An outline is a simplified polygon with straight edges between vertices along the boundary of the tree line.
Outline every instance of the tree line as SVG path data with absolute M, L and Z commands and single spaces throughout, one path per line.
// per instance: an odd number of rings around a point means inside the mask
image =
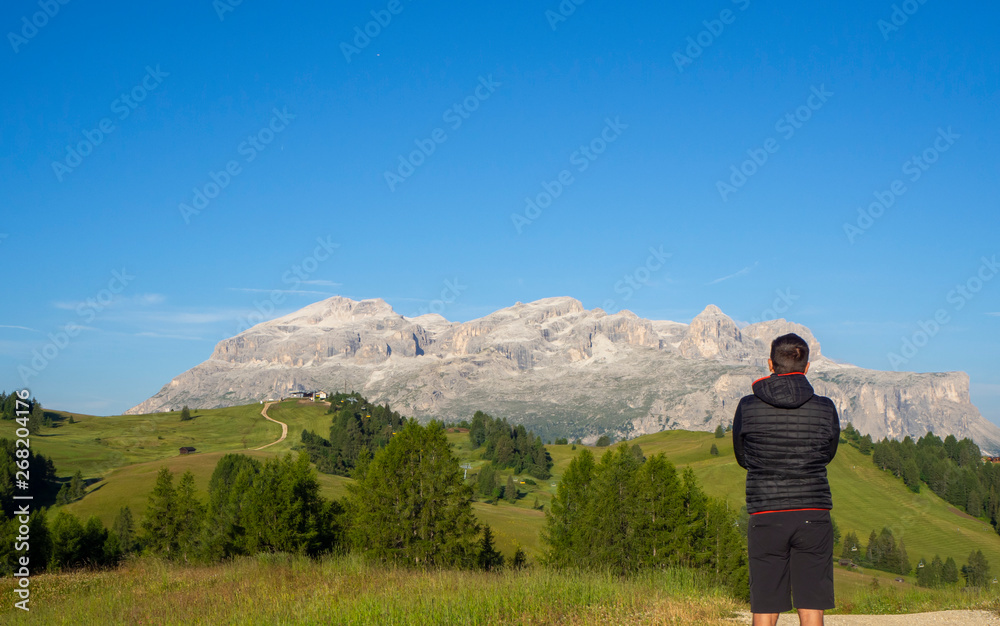
M 845 537 L 842 547 L 841 558 L 849 560 L 857 565 L 901 575 L 907 575 L 916 570 L 917 585 L 927 587 L 939 587 L 959 582 L 959 569 L 954 558 L 949 557 L 943 562 L 937 554 L 931 561 L 921 558 L 914 567 L 911 563 L 902 540 L 897 543 L 890 528 L 883 528 L 878 534 L 873 529 L 869 536 L 867 545 L 862 545 L 854 532 L 849 532 Z M 961 571 L 968 587 L 986 587 L 991 581 L 989 564 L 983 552 L 979 550 L 971 553 L 966 564 L 962 566 Z
M 371 403 L 355 391 L 351 393 L 338 393 L 330 397 L 331 405 L 327 413 L 332 415 L 328 439 L 319 434 L 304 429 L 301 436 L 301 443 L 312 461 L 320 472 L 348 476 L 356 465 L 360 455 L 369 455 L 387 444 L 394 433 L 404 426 L 405 419 L 397 412 L 390 409 L 388 404 L 382 406 Z
M 571 462 L 559 485 L 546 520 L 543 541 L 547 548 L 545 560 L 551 566 L 589 569 L 606 568 L 622 573 L 667 566 L 678 566 L 699 569 L 740 596 L 747 593 L 748 575 L 745 536 L 741 531 L 738 512 L 730 510 L 724 501 L 707 496 L 698 485 L 692 470 L 688 467 L 681 475 L 662 453 L 646 459 L 638 449 L 622 443 L 615 449 L 607 450 L 598 463 L 586 448 Z
M 910 490 L 918 494 L 923 485 L 949 503 L 975 517 L 988 519 L 996 531 L 1000 534 L 1000 465 L 982 461 L 981 449 L 969 438 L 959 440 L 952 434 L 943 439 L 929 432 L 915 442 L 908 436 L 901 441 L 885 439 L 872 444 L 870 436 L 863 436 L 849 424 L 842 431 L 842 440 L 856 447 L 863 453 L 870 453 L 874 464 L 901 479 Z
M 513 426 L 508 423 L 506 418 L 496 419 L 481 411 L 476 411 L 469 426 L 469 436 L 473 449 L 483 448 L 482 457 L 490 461 L 499 469 L 513 468 L 515 474 L 527 473 L 535 478 L 550 479 L 553 462 L 541 439 L 522 425 Z

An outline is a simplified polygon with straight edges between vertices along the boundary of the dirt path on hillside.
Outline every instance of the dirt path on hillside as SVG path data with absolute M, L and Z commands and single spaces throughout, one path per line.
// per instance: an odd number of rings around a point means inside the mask
M 991 612 L 983 611 L 953 610 L 936 612 L 895 615 L 828 615 L 824 617 L 824 626 L 1000 626 L 1000 618 Z M 778 626 L 796 626 L 798 622 L 797 616 L 791 615 L 781 615 L 778 621 Z M 738 623 L 751 624 L 751 613 L 744 613 L 737 619 Z
M 261 450 L 281 442 L 287 437 L 288 428 L 287 424 L 271 418 L 267 414 L 268 408 L 275 402 L 268 402 L 264 407 L 260 413 L 268 420 L 281 425 L 282 431 L 280 438 L 275 441 L 260 447 L 253 449 L 256 450 Z

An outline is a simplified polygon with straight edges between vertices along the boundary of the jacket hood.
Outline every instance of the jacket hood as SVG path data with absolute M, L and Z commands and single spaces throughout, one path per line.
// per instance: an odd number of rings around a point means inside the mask
M 754 395 L 767 404 L 784 409 L 793 409 L 801 406 L 814 396 L 814 390 L 803 373 L 775 374 L 755 381 L 752 386 Z

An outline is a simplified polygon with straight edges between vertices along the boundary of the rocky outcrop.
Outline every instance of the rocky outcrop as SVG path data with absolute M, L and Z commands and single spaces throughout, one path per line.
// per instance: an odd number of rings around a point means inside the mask
M 987 451 L 1000 451 L 1000 428 L 985 420 L 970 402 L 968 376 L 961 372 L 924 374 L 873 371 L 831 361 L 822 354 L 819 342 L 806 327 L 780 319 L 741 327 L 712 304 L 688 324 L 643 319 L 626 310 L 610 315 L 600 309 L 587 310 L 574 298 L 561 297 L 516 304 L 467 323 L 453 323 L 434 313 L 406 319 L 380 299 L 356 301 L 336 296 L 249 329 L 218 344 L 209 360 L 176 377 L 154 396 L 128 412 L 145 413 L 190 406 L 204 408 L 235 405 L 285 395 L 294 390 L 359 390 L 374 401 L 391 403 L 397 410 L 423 418 L 461 419 L 480 409 L 529 426 L 544 436 L 579 436 L 590 442 L 604 433 L 623 438 L 673 428 L 707 430 L 730 423 L 735 406 L 755 378 L 765 375 L 770 341 L 781 333 L 796 332 L 810 344 L 812 361 L 810 377 L 819 392 L 834 399 L 844 421 L 875 437 L 922 436 L 926 431 L 972 438 Z

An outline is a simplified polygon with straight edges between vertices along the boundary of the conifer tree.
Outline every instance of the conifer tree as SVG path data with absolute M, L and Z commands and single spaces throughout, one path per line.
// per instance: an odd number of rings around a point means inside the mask
M 403 429 L 375 454 L 364 479 L 348 487 L 347 510 L 350 525 L 348 534 L 352 545 L 365 556 L 378 561 L 422 567 L 443 566 L 470 566 L 475 563 L 476 553 L 475 541 L 479 528 L 471 509 L 472 489 L 463 482 L 457 459 L 453 457 L 442 426 L 435 421 L 424 427 L 410 419 Z
M 970 553 L 967 564 L 962 567 L 962 573 L 966 580 L 967 587 L 985 588 L 989 583 L 989 576 L 990 568 L 987 560 L 981 549 Z
M 180 415 L 180 421 L 187 421 L 193 419 L 189 407 L 186 405 L 184 405 L 181 410 Z
M 953 584 L 959 582 L 959 571 L 954 558 L 949 556 L 942 566 L 941 575 L 941 582 L 947 584 Z
M 589 449 L 585 449 L 572 460 L 557 487 L 557 492 L 550 505 L 550 510 L 546 512 L 546 527 L 543 533 L 543 542 L 549 547 L 544 559 L 550 564 L 559 566 L 576 565 L 586 557 L 587 552 L 583 537 L 583 520 L 590 496 L 590 487 L 595 467 L 594 458 Z
M 125 506 L 120 508 L 119 512 L 114 521 L 110 532 L 116 539 L 120 554 L 125 555 L 135 552 L 138 547 L 134 521 L 130 508 Z
M 172 557 L 176 554 L 177 544 L 176 494 L 173 484 L 173 474 L 168 468 L 164 467 L 159 470 L 156 482 L 148 500 L 148 504 L 142 524 L 144 536 L 143 543 L 152 554 L 161 556 Z
M 178 552 L 176 557 L 187 561 L 199 551 L 205 509 L 203 504 L 199 501 L 195 492 L 194 479 L 193 474 L 187 470 L 182 476 L 176 491 L 175 500 L 175 515 L 176 541 Z
M 516 502 L 518 495 L 517 488 L 512 475 L 508 475 L 504 491 L 504 497 L 507 502 L 512 503 Z
M 501 569 L 504 564 L 504 556 L 495 549 L 492 530 L 489 525 L 485 525 L 483 529 L 483 536 L 480 542 L 477 558 L 479 568 L 485 571 L 493 571 Z
M 714 434 L 715 438 L 724 438 L 726 432 L 722 425 L 720 423 L 715 430 Z
M 714 456 L 718 456 L 719 455 L 719 451 L 717 445 L 713 443 L 711 446 L 710 451 L 710 455 Z
M 511 565 L 512 569 L 517 570 L 521 570 L 527 566 L 527 560 L 526 555 L 522 548 L 518 545 L 513 556 Z

